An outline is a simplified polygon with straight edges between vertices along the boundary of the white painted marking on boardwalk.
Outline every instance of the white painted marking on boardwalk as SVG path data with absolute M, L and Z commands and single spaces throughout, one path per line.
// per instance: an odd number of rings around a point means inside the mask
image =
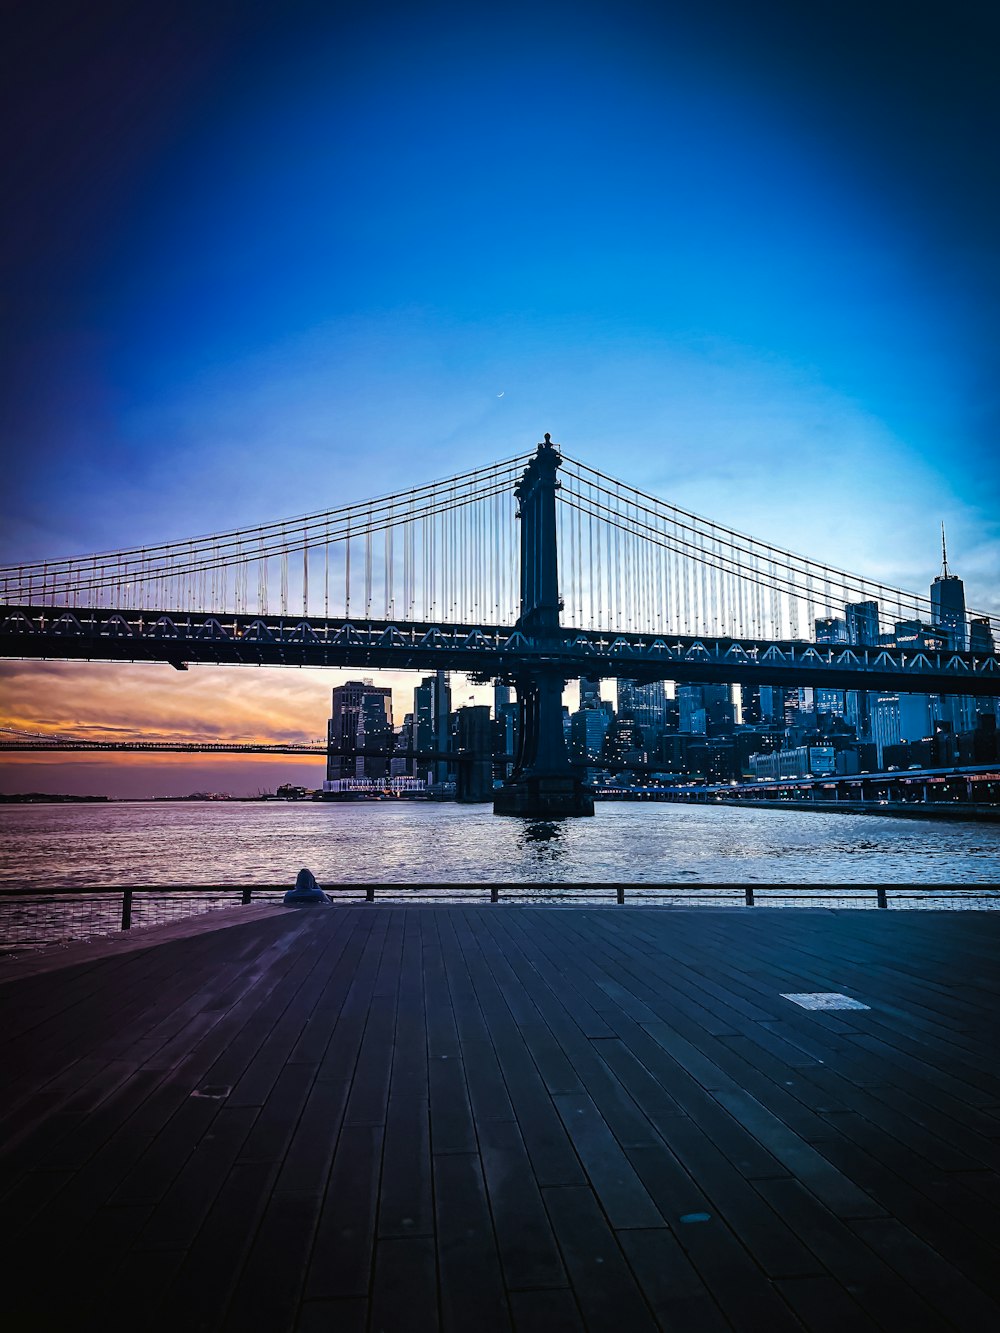
M 782 997 L 806 1009 L 815 1010 L 869 1010 L 870 1006 L 840 993 L 800 993 L 794 994 L 782 993 Z

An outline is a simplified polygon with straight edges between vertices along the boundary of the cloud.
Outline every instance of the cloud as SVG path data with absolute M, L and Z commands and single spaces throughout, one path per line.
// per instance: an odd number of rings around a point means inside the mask
M 68 733 L 119 740 L 210 741 L 304 743 L 324 742 L 333 686 L 364 676 L 362 672 L 342 670 L 195 666 L 181 674 L 164 665 L 0 661 L 3 725 L 30 732 Z M 182 795 L 201 788 L 245 794 L 286 781 L 317 787 L 325 775 L 323 760 L 304 757 L 111 754 L 107 756 L 68 753 L 44 755 L 22 753 L 5 755 L 0 790 L 7 793 L 32 790 L 129 796 Z M 392 687 L 395 722 L 412 710 L 413 691 L 420 678 L 415 672 L 382 672 L 376 682 Z M 466 685 L 462 677 L 454 677 L 453 686 L 456 707 L 474 693 L 480 703 L 489 700 L 489 688 Z

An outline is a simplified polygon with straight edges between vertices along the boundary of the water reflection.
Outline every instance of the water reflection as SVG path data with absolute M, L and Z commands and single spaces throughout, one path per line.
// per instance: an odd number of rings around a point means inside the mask
M 563 836 L 563 821 L 526 821 L 522 831 L 524 842 L 546 842 L 558 839 Z

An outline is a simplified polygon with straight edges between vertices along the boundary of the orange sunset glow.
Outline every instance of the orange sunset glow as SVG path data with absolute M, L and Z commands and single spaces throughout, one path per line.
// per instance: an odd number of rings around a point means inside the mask
M 252 743 L 273 742 L 310 743 L 324 741 L 333 686 L 369 674 L 363 671 L 278 668 L 233 668 L 197 666 L 180 673 L 165 665 L 16 661 L 0 664 L 0 725 L 26 732 L 67 734 L 90 739 Z M 0 794 L 34 792 L 121 797 L 181 796 L 200 790 L 251 796 L 286 782 L 316 788 L 326 775 L 323 759 L 304 756 L 242 755 L 70 753 L 5 753 L 0 771 Z M 382 672 L 377 682 L 391 686 L 396 724 L 412 707 L 413 690 L 420 678 L 414 673 Z M 485 703 L 489 691 L 467 687 L 456 677 L 456 707 L 474 694 Z

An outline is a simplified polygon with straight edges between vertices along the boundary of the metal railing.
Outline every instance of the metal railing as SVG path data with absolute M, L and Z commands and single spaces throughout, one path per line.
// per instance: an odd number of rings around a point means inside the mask
M 437 903 L 506 904 L 526 906 L 761 907 L 889 908 L 930 910 L 1000 910 L 1000 888 L 973 886 L 957 888 L 944 885 L 783 885 L 681 884 L 607 885 L 572 883 L 534 884 L 504 882 L 492 884 L 420 884 L 380 883 L 322 886 L 334 903 L 389 904 Z M 239 884 L 231 885 L 142 885 L 32 890 L 0 888 L 0 952 L 8 953 L 103 936 L 251 903 L 280 905 L 289 884 Z

